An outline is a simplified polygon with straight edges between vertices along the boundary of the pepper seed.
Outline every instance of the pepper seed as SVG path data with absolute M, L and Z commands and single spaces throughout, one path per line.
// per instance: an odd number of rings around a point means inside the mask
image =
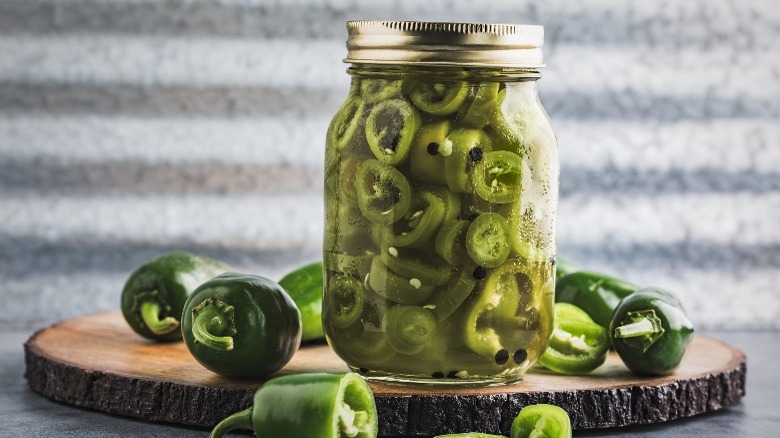
M 451 378 L 453 379 L 458 378 L 458 371 L 454 370 L 452 371 L 450 371 L 446 376 L 447 378 Z
M 496 353 L 495 357 L 495 361 L 498 365 L 502 365 L 508 362 L 509 358 L 509 352 L 505 349 L 501 349 Z
M 482 159 L 483 155 L 483 150 L 479 147 L 474 147 L 470 149 L 468 153 L 470 158 L 473 163 L 477 163 L 478 162 Z
M 521 348 L 522 349 L 519 349 L 514 353 L 513 358 L 514 362 L 519 365 L 523 363 L 527 358 L 528 354 L 526 350 Z
M 427 151 L 430 155 L 434 156 L 438 154 L 439 146 L 439 144 L 435 142 L 430 142 L 427 146 Z
M 477 266 L 474 270 L 472 276 L 477 280 L 481 280 L 485 278 L 487 273 L 486 268 L 482 266 Z

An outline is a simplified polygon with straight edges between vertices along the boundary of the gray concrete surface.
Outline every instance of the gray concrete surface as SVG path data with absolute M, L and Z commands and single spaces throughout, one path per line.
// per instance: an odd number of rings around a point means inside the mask
M 460 0 L 358 2 L 349 0 L 0 0 L 0 296 L 7 298 L 0 308 L 0 326 L 27 329 L 88 312 L 115 308 L 124 277 L 144 260 L 170 249 L 185 249 L 224 259 L 243 269 L 273 277 L 317 255 L 322 233 L 321 203 L 323 139 L 329 118 L 347 92 L 344 21 L 351 18 L 414 19 L 534 23 L 546 26 L 545 68 L 538 88 L 558 133 L 562 162 L 558 252 L 588 267 L 678 292 L 699 326 L 711 328 L 780 328 L 780 56 L 775 45 L 780 35 L 780 10 L 772 0 L 708 0 L 652 2 L 498 0 L 486 3 Z

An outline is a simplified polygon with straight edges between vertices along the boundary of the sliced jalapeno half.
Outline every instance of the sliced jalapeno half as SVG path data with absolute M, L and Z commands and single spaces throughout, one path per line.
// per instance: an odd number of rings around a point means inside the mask
M 445 213 L 444 201 L 431 191 L 419 191 L 412 196 L 412 200 L 407 212 L 402 219 L 396 222 L 385 230 L 388 234 L 384 241 L 393 246 L 408 247 L 418 247 L 427 245 L 443 221 Z
M 409 163 L 411 176 L 418 180 L 439 184 L 446 185 L 445 166 L 445 151 L 443 145 L 452 128 L 452 123 L 446 120 L 425 124 L 418 130 L 411 147 Z
M 538 437 L 561 438 L 572 438 L 572 432 L 571 423 L 567 412 L 558 406 L 546 404 L 537 404 L 524 407 L 518 414 L 512 422 L 510 434 L 510 438 L 527 438 Z
M 366 120 L 366 137 L 373 154 L 383 163 L 396 165 L 405 163 L 408 159 L 412 141 L 421 123 L 419 114 L 415 108 L 403 99 L 390 99 L 378 103 L 370 112 Z
M 409 183 L 405 176 L 399 171 L 391 166 L 383 164 L 377 160 L 365 160 L 359 170 L 355 181 L 358 197 L 358 204 L 363 215 L 373 222 L 388 225 L 402 218 L 407 212 L 411 199 L 411 191 Z
M 363 310 L 364 295 L 364 291 L 362 283 L 354 277 L 338 274 L 328 276 L 327 287 L 327 298 L 329 311 L 327 313 L 330 323 L 334 326 L 340 328 L 345 328 L 350 326 L 358 321 Z
M 433 284 L 425 284 L 418 278 L 405 278 L 396 273 L 392 272 L 382 260 L 381 256 L 378 256 L 373 259 L 368 278 L 368 283 L 373 290 L 386 299 L 393 302 L 403 304 L 419 304 L 427 300 L 435 289 Z
M 498 213 L 489 212 L 480 214 L 469 226 L 466 236 L 466 248 L 469 255 L 476 264 L 490 268 L 498 267 L 506 260 L 510 252 L 510 248 L 508 230 L 508 223 L 506 219 Z
M 438 116 L 452 114 L 456 112 L 466 99 L 468 95 L 468 88 L 466 82 L 462 81 L 444 82 L 416 81 L 409 92 L 409 98 L 417 108 L 430 114 Z
M 400 305 L 388 309 L 387 314 L 386 337 L 391 347 L 398 352 L 404 354 L 414 354 L 420 352 L 435 336 L 437 325 L 436 319 L 430 310 L 418 306 Z
M 442 145 L 441 152 L 445 157 L 445 175 L 448 187 L 451 191 L 463 193 L 468 192 L 471 186 L 470 176 L 472 167 L 481 160 L 485 153 L 492 150 L 489 140 L 484 131 L 475 129 L 461 129 L 453 130 Z
M 553 332 L 548 345 L 538 362 L 542 366 L 556 372 L 564 374 L 580 374 L 590 372 L 605 362 L 610 343 L 608 330 L 594 322 L 584 311 L 578 312 L 566 303 L 556 303 L 554 309 L 554 323 Z
M 474 167 L 473 180 L 476 193 L 485 200 L 498 204 L 503 204 L 511 202 L 520 196 L 522 176 L 522 160 L 520 156 L 508 151 L 485 152 L 481 161 Z

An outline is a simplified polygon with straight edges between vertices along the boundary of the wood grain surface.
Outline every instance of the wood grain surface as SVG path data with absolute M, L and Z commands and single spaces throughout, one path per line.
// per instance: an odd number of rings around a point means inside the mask
M 533 368 L 521 382 L 509 385 L 478 388 L 403 386 L 371 382 L 380 419 L 380 436 L 431 436 L 437 434 L 471 431 L 507 434 L 513 417 L 524 406 L 536 403 L 552 403 L 567 409 L 575 429 L 602 428 L 662 422 L 725 408 L 738 402 L 745 394 L 746 359 L 742 351 L 710 337 L 696 335 L 680 367 L 673 376 L 649 378 L 635 376 L 624 367 L 615 353 L 611 352 L 605 364 L 588 376 L 561 376 Z M 52 399 L 73 405 L 147 420 L 210 427 L 226 416 L 251 404 L 252 394 L 263 381 L 238 381 L 220 377 L 200 366 L 192 357 L 182 342 L 159 344 L 150 342 L 133 333 L 118 312 L 106 312 L 64 321 L 37 332 L 25 344 L 26 376 L 32 390 Z M 277 375 L 310 372 L 346 372 L 349 368 L 325 345 L 303 346 Z

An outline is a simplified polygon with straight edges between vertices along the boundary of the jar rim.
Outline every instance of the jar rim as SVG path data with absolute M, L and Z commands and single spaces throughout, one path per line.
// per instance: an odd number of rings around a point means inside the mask
M 353 20 L 347 22 L 348 37 L 346 45 L 348 53 L 343 62 L 350 63 L 449 66 L 536 68 L 544 67 L 542 49 L 544 37 L 544 29 L 542 25 L 408 21 L 380 20 Z

